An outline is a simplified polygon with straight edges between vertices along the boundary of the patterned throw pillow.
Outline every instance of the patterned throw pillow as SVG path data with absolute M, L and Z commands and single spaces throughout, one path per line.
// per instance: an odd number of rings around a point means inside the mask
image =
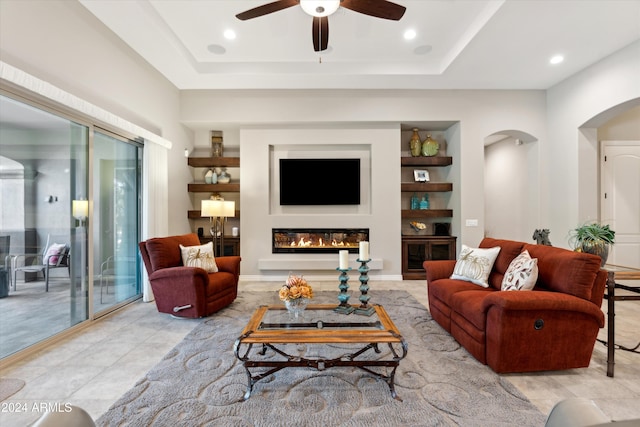
M 213 253 L 213 243 L 210 242 L 204 245 L 186 247 L 182 245 L 180 245 L 182 260 L 184 266 L 195 267 L 199 267 L 204 269 L 209 273 L 214 273 L 219 271 Z
M 531 258 L 527 250 L 525 250 L 512 260 L 504 276 L 501 286 L 501 290 L 505 291 L 522 290 L 532 290 L 536 284 L 538 273 L 537 258 Z
M 60 244 L 54 243 L 49 246 L 45 255 L 45 262 L 48 262 L 49 265 L 57 265 L 59 260 L 59 256 L 61 255 L 64 250 L 66 246 L 65 244 Z
M 486 249 L 475 248 L 471 248 L 463 244 L 461 252 L 456 264 L 451 279 L 455 279 L 467 281 L 486 288 L 490 286 L 487 282 L 490 273 L 501 248 L 498 246 Z

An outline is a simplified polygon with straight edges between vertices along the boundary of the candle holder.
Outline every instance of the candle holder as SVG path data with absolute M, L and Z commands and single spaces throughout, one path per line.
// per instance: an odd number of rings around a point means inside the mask
M 350 267 L 346 269 L 336 268 L 337 271 L 340 271 L 339 279 L 340 283 L 339 286 L 340 292 L 338 295 L 338 299 L 340 303 L 333 311 L 343 314 L 351 314 L 356 309 L 348 303 L 350 296 L 348 292 L 349 287 L 348 283 L 349 277 L 347 272 L 351 270 Z
M 361 315 L 371 316 L 375 311 L 374 307 L 368 304 L 370 297 L 367 293 L 369 289 L 368 282 L 368 274 L 369 268 L 367 264 L 371 261 L 371 259 L 365 260 L 357 259 L 361 264 L 358 270 L 360 273 L 359 279 L 361 284 L 360 287 L 361 295 L 359 298 L 361 305 L 355 309 L 354 313 Z

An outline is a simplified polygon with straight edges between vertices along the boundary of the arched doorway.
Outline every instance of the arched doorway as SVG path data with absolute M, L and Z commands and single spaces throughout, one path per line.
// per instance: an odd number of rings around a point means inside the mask
M 485 137 L 485 165 L 484 169 L 485 195 L 485 233 L 486 237 L 503 238 L 522 241 L 531 241 L 534 229 L 540 228 L 539 219 L 539 197 L 540 193 L 539 166 L 539 159 L 537 138 L 525 132 L 516 130 L 502 130 Z

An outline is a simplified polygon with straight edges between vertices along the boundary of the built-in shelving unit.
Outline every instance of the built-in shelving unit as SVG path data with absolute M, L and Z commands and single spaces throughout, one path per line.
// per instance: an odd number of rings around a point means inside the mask
M 187 162 L 190 167 L 197 168 L 227 168 L 229 167 L 236 168 L 240 167 L 240 157 L 217 157 L 199 156 L 195 155 L 187 158 Z M 202 181 L 196 181 L 188 184 L 187 192 L 192 193 L 240 193 L 240 182 L 236 179 L 231 179 L 229 183 L 224 183 L 208 184 Z M 240 238 L 229 236 L 225 234 L 225 244 L 224 255 L 240 255 Z M 188 210 L 187 215 L 188 219 L 193 220 L 202 220 L 200 209 L 196 210 Z M 236 208 L 235 215 L 235 219 L 238 219 L 240 215 L 240 210 Z M 200 241 L 207 241 L 212 238 L 203 236 Z
M 410 280 L 419 280 L 425 278 L 425 273 L 421 263 L 426 260 L 447 259 L 456 259 L 456 237 L 447 235 L 441 236 L 417 232 L 413 235 L 403 233 L 402 240 L 402 269 L 403 279 Z M 418 209 L 411 209 L 407 204 L 407 198 L 403 196 L 403 204 L 400 217 L 404 220 L 435 222 L 440 218 L 447 219 L 453 217 L 453 210 L 440 208 Z M 413 157 L 401 156 L 400 160 L 402 169 L 419 169 L 440 168 L 449 166 L 453 164 L 452 156 L 438 156 L 419 156 Z M 400 182 L 401 193 L 415 193 L 419 194 L 432 193 L 444 193 L 453 191 L 453 184 L 449 182 L 413 182 Z M 409 173 L 402 173 L 406 177 Z

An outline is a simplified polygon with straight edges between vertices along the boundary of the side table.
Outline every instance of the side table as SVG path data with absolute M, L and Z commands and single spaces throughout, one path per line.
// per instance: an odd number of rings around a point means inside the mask
M 603 269 L 608 272 L 607 283 L 607 291 L 604 297 L 608 301 L 607 305 L 608 309 L 607 318 L 607 341 L 598 340 L 607 346 L 607 376 L 614 377 L 615 353 L 616 348 L 622 350 L 639 353 L 640 343 L 634 347 L 630 348 L 615 344 L 615 301 L 640 301 L 640 284 L 637 286 L 625 285 L 616 283 L 616 280 L 640 280 L 640 269 L 610 264 L 606 264 Z M 615 289 L 622 289 L 639 295 L 615 295 Z

